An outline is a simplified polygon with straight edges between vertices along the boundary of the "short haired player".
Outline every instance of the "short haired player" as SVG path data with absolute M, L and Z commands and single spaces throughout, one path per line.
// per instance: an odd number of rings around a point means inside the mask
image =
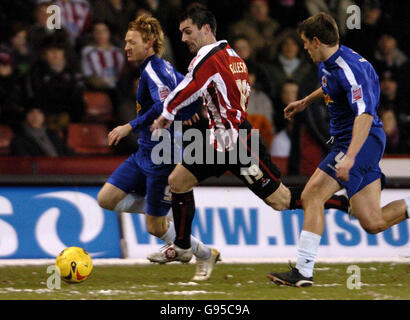
M 366 231 L 373 234 L 381 232 L 409 217 L 410 197 L 392 202 L 381 208 L 380 204 L 381 192 L 385 182 L 385 178 L 379 166 L 379 162 L 384 152 L 386 137 L 377 114 L 380 92 L 378 77 L 371 63 L 350 48 L 340 45 L 338 28 L 333 18 L 327 14 L 320 13 L 305 20 L 299 27 L 299 33 L 304 43 L 304 47 L 314 62 L 318 64 L 318 70 L 321 87 L 303 99 L 291 103 L 284 109 L 285 117 L 289 119 L 309 106 L 312 102 L 323 99 L 328 109 L 330 120 L 330 132 L 334 140 L 332 149 L 309 180 L 302 194 L 302 203 L 304 211 L 304 222 L 299 241 L 296 266 L 286 273 L 271 273 L 267 276 L 276 283 L 292 286 L 309 286 L 313 284 L 313 269 L 319 245 L 324 228 L 324 203 L 336 192 L 345 188 L 355 217 Z
M 188 236 L 191 232 L 191 226 L 195 211 L 193 187 L 208 177 L 221 175 L 227 171 L 231 171 L 237 177 L 253 192 L 267 204 L 277 210 L 301 208 L 300 199 L 301 188 L 288 188 L 281 182 L 279 169 L 272 161 L 260 137 L 258 137 L 258 153 L 252 142 L 252 137 L 255 133 L 252 127 L 247 120 L 247 105 L 250 88 L 246 64 L 229 45 L 226 40 L 216 41 L 216 21 L 214 16 L 208 9 L 194 8 L 184 13 L 180 19 L 180 30 L 182 34 L 182 41 L 186 43 L 190 51 L 196 55 L 188 69 L 188 73 L 184 79 L 165 101 L 162 115 L 153 123 L 152 130 L 169 127 L 177 114 L 192 101 L 202 96 L 207 108 L 209 119 L 211 148 L 215 149 L 214 163 L 188 163 L 184 161 L 176 166 L 169 178 L 173 202 L 172 206 L 177 237 L 173 244 L 163 250 L 163 259 L 169 261 L 177 260 L 188 261 L 192 258 L 191 242 Z M 341 196 L 335 196 L 328 205 L 347 211 L 347 199 Z M 241 145 L 243 150 L 248 150 L 253 161 L 246 163 L 229 159 L 240 159 Z M 246 135 L 241 137 L 240 130 L 245 131 Z M 224 163 L 217 162 L 220 158 L 225 159 Z

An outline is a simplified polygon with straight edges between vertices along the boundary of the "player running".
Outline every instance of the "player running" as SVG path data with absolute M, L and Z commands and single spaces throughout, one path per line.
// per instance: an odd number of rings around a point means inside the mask
M 193 8 L 184 13 L 180 19 L 180 30 L 182 34 L 182 41 L 188 45 L 190 52 L 196 54 L 188 69 L 188 73 L 183 80 L 165 101 L 162 115 L 153 123 L 152 130 L 169 127 L 177 114 L 193 101 L 202 96 L 206 104 L 209 118 L 210 134 L 210 149 L 215 150 L 212 164 L 187 163 L 184 158 L 175 168 L 169 178 L 173 201 L 172 205 L 177 236 L 174 242 L 162 251 L 164 259 L 173 260 L 189 260 L 192 256 L 190 237 L 192 221 L 195 213 L 193 187 L 208 177 L 221 175 L 229 170 L 242 181 L 253 192 L 267 204 L 277 210 L 301 208 L 300 195 L 302 190 L 297 188 L 289 189 L 281 183 L 279 168 L 273 163 L 259 136 L 257 141 L 259 150 L 253 150 L 252 135 L 256 134 L 247 120 L 247 105 L 250 88 L 246 64 L 229 45 L 226 40 L 216 41 L 216 19 L 210 11 L 200 8 Z M 343 196 L 335 196 L 326 205 L 346 211 L 349 201 Z M 241 159 L 241 145 L 249 153 L 254 161 L 243 163 L 229 159 Z M 240 129 L 247 131 L 245 137 L 240 135 Z M 218 162 L 218 159 L 224 159 L 223 163 Z
M 297 112 L 301 112 L 313 102 L 324 98 L 330 117 L 330 130 L 334 140 L 332 149 L 308 182 L 302 194 L 302 201 L 304 212 L 304 222 L 298 246 L 296 267 L 291 267 L 290 271 L 282 273 L 271 273 L 267 276 L 275 283 L 293 286 L 311 286 L 313 282 L 313 269 L 324 226 L 324 203 L 334 193 L 345 187 L 355 217 L 366 231 L 373 234 L 381 232 L 409 217 L 410 207 L 410 197 L 392 202 L 380 209 L 381 191 L 385 183 L 385 178 L 379 166 L 379 162 L 384 152 L 386 137 L 377 114 L 380 91 L 378 77 L 373 67 L 367 60 L 351 49 L 339 44 L 339 34 L 337 25 L 332 16 L 321 13 L 306 19 L 299 28 L 299 34 L 304 42 L 304 46 L 315 63 L 319 63 L 318 68 L 321 87 L 303 99 L 289 104 L 284 110 L 286 119 L 291 119 Z
M 169 164 L 155 165 L 151 159 L 151 151 L 159 141 L 152 141 L 149 127 L 162 111 L 164 100 L 184 77 L 173 68 L 170 63 L 160 58 L 163 48 L 163 32 L 157 19 L 144 15 L 130 23 L 125 39 L 125 48 L 127 59 L 139 66 L 141 73 L 137 94 L 137 117 L 128 123 L 113 129 L 108 136 L 108 145 L 117 145 L 119 141 L 133 131 L 139 134 L 139 147 L 137 152 L 133 154 L 118 167 L 109 178 L 98 194 L 98 202 L 100 206 L 106 209 L 119 212 L 145 213 L 147 228 L 148 232 L 168 243 L 172 243 L 175 237 L 175 229 L 172 221 L 168 221 L 167 215 L 171 207 L 171 197 L 168 184 L 168 176 L 176 165 Z M 219 257 L 219 252 L 206 246 L 192 235 L 193 251 L 197 259 L 197 268 L 193 280 L 201 281 L 209 279 L 214 266 Z M 190 107 L 181 116 L 181 120 L 195 119 L 195 106 Z M 163 263 L 157 253 L 153 253 L 148 256 L 149 261 Z M 174 130 L 172 128 L 169 134 L 173 135 Z M 174 150 L 173 144 L 169 150 Z

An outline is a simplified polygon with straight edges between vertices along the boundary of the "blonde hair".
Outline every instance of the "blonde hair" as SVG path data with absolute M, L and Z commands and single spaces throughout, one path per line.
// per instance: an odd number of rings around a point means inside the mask
M 146 42 L 152 40 L 153 42 L 153 47 L 154 51 L 158 56 L 162 55 L 164 48 L 164 34 L 161 26 L 159 21 L 155 18 L 151 16 L 145 14 L 138 17 L 133 21 L 129 23 L 128 31 L 136 31 L 140 32 L 143 42 Z

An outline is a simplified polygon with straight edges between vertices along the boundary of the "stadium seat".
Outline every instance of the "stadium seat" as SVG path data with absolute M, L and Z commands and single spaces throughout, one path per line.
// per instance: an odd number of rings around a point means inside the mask
M 10 126 L 6 125 L 0 125 L 0 155 L 8 155 L 10 152 L 10 144 L 14 134 L 13 131 Z
M 112 102 L 108 94 L 103 92 L 85 91 L 84 94 L 85 108 L 85 112 L 83 120 L 84 121 L 106 122 L 113 119 L 113 107 Z
M 98 123 L 73 123 L 69 125 L 67 139 L 68 145 L 78 154 L 107 154 L 111 153 L 111 149 L 108 145 L 108 130 L 106 125 Z

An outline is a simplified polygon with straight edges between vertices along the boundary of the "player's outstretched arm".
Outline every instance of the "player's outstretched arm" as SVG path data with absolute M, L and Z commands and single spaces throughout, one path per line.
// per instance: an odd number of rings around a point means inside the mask
M 156 118 L 150 128 L 151 132 L 155 131 L 157 129 L 168 129 L 171 125 L 173 121 L 171 120 L 166 119 L 163 115 L 160 115 L 157 119 Z
M 120 140 L 128 135 L 132 130 L 132 126 L 128 123 L 127 124 L 120 126 L 118 126 L 108 133 L 108 144 L 109 146 L 116 145 L 118 144 Z
M 349 177 L 349 170 L 353 167 L 356 157 L 366 140 L 369 134 L 372 124 L 373 120 L 373 116 L 367 113 L 363 113 L 355 118 L 352 135 L 352 139 L 346 154 L 340 163 L 336 165 L 337 173 L 337 177 L 343 181 L 348 181 Z
M 303 111 L 307 107 L 314 102 L 319 100 L 323 98 L 323 92 L 321 87 L 320 87 L 309 95 L 304 98 L 300 100 L 295 101 L 289 104 L 284 110 L 284 115 L 285 119 L 292 120 L 295 115 L 296 114 Z

